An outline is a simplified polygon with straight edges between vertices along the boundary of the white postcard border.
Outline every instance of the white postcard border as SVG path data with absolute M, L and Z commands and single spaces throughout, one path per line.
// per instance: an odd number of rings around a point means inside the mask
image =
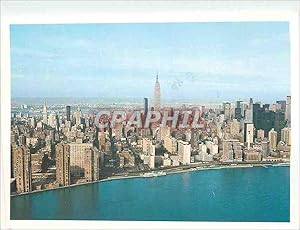
M 186 6 L 184 2 L 176 2 L 175 7 L 166 2 L 152 2 L 137 4 L 128 3 L 128 8 L 126 1 L 121 2 L 97 2 L 65 1 L 61 4 L 57 2 L 47 2 L 31 1 L 26 6 L 25 2 L 6 4 L 7 14 L 3 10 L 4 15 L 1 19 L 1 187 L 1 229 L 121 229 L 152 229 L 156 228 L 163 229 L 286 229 L 299 229 L 299 223 L 299 150 L 299 13 L 299 8 L 285 7 L 271 7 L 268 11 L 268 4 L 256 6 L 257 2 L 239 5 L 239 1 L 233 2 L 220 1 L 219 3 L 190 3 L 190 8 Z M 24 221 L 10 220 L 10 183 L 9 179 L 10 163 L 10 155 L 5 153 L 10 153 L 10 127 L 11 89 L 9 24 L 50 24 L 119 22 L 123 23 L 134 22 L 202 22 L 206 21 L 288 21 L 290 25 L 291 59 L 292 123 L 292 150 L 290 168 L 290 223 L 269 223 L 261 222 L 257 223 L 229 222 L 165 222 L 157 221 L 153 222 L 111 221 L 38 221 L 28 220 Z M 23 4 L 20 11 L 17 4 Z M 17 5 L 16 9 L 12 9 L 13 4 Z M 212 7 L 219 4 L 219 8 Z M 83 5 L 84 11 L 79 8 Z

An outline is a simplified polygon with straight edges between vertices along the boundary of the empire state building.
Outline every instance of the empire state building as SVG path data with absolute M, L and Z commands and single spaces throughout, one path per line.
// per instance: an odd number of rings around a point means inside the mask
M 159 110 L 160 108 L 160 85 L 158 79 L 158 73 L 156 76 L 156 79 L 154 91 L 154 110 Z

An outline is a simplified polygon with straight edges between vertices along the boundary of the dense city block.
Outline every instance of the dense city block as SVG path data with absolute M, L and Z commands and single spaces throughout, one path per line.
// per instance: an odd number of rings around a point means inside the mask
M 254 102 L 252 98 L 247 101 L 225 102 L 221 104 L 214 103 L 208 104 L 161 104 L 160 81 L 156 75 L 153 101 L 141 97 L 138 103 L 101 104 L 93 103 L 74 103 L 66 104 L 57 102 L 52 104 L 44 103 L 32 103 L 24 104 L 16 102 L 12 104 L 11 131 L 11 193 L 16 194 L 56 188 L 78 184 L 88 183 L 111 178 L 120 178 L 133 176 L 146 177 L 159 176 L 178 171 L 198 168 L 242 166 L 246 164 L 261 164 L 289 162 L 291 145 L 291 97 L 287 96 L 285 100 L 276 101 L 272 104 L 265 104 L 261 102 Z M 117 115 L 113 127 L 111 119 L 106 120 L 108 125 L 103 128 L 96 124 L 105 122 L 105 116 L 97 116 L 99 112 L 105 110 L 112 114 L 116 111 L 125 111 L 126 116 L 122 121 Z M 130 117 L 136 110 L 140 116 L 142 127 L 136 126 Z M 154 121 L 151 116 L 155 110 L 162 116 Z M 195 118 L 199 126 L 183 126 L 182 123 L 191 124 Z M 144 125 L 150 113 L 150 120 L 149 127 Z

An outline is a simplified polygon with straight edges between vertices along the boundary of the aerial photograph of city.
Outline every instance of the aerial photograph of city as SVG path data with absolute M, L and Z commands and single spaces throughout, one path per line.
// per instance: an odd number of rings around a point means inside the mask
M 11 74 L 11 121 L 10 210 L 10 220 L 100 220 L 123 221 L 211 221 L 234 222 L 290 222 L 291 98 L 289 22 L 221 22 L 141 23 L 56 24 L 10 25 Z

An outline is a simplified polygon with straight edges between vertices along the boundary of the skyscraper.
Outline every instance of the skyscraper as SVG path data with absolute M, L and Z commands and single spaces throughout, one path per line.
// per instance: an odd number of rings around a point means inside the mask
M 43 122 L 46 126 L 48 122 L 47 114 L 47 111 L 46 102 L 44 103 L 43 112 Z
M 250 149 L 250 146 L 253 142 L 253 124 L 248 124 L 247 129 L 247 148 Z
M 286 127 L 282 129 L 281 132 L 281 141 L 282 141 L 288 145 L 291 145 L 291 128 Z
M 77 179 L 75 178 L 83 177 L 84 175 L 84 157 L 86 154 L 85 149 L 94 147 L 93 146 L 93 143 L 71 143 L 69 144 L 70 148 L 70 171 L 71 177 Z
M 82 117 L 82 112 L 79 106 L 78 105 L 77 112 L 76 110 L 75 115 L 76 125 L 81 125 L 82 122 L 81 122 L 83 115 Z
M 268 135 L 270 145 L 270 149 L 274 151 L 276 150 L 277 142 L 277 133 L 274 129 L 273 127 L 269 132 Z
M 142 141 L 142 146 L 143 152 L 145 155 L 144 163 L 150 165 L 148 166 L 152 169 L 155 168 L 155 144 L 153 144 L 151 140 L 147 138 L 143 138 Z
M 223 102 L 223 107 L 225 120 L 229 120 L 231 117 L 231 104 L 229 102 L 225 102 L 224 104 Z
M 176 154 L 177 152 L 177 147 L 178 143 L 176 142 L 178 142 L 176 138 L 169 136 L 167 136 L 164 140 L 164 144 L 163 144 L 167 151 L 172 154 Z
M 69 121 L 70 121 L 71 107 L 72 106 L 66 106 L 66 120 Z
M 253 110 L 253 98 L 250 98 L 249 104 L 249 108 Z
M 240 102 L 241 114 L 241 115 L 244 119 L 245 115 L 245 112 L 247 108 L 247 106 L 248 106 L 246 102 Z
M 234 157 L 234 153 L 232 145 L 232 141 L 230 140 L 224 140 L 223 143 L 223 150 L 222 161 L 233 161 Z
M 286 101 L 282 100 L 278 101 L 275 102 L 280 105 L 280 110 L 285 111 L 286 109 Z
M 56 128 L 57 125 L 56 114 L 57 113 L 53 112 L 49 115 L 48 124 L 49 126 L 53 128 Z
M 240 123 L 237 119 L 233 119 L 233 120 L 230 125 L 230 133 L 233 138 L 237 138 L 239 135 L 240 127 Z
M 235 117 L 239 122 L 241 120 L 242 116 L 241 112 L 241 108 L 235 108 Z
M 156 78 L 154 93 L 154 110 L 159 110 L 160 108 L 160 95 L 161 97 L 160 92 L 160 85 L 158 79 L 158 75 L 157 73 Z
M 148 110 L 148 98 L 144 98 L 144 112 L 145 118 L 147 116 Z
M 280 140 L 281 134 L 281 130 L 285 127 L 286 123 L 285 119 L 285 115 L 284 113 L 279 111 L 275 113 L 274 122 L 274 126 L 273 126 L 275 131 L 277 132 L 277 142 L 281 141 Z
M 268 155 L 269 157 L 270 149 L 270 144 L 268 140 L 266 139 L 264 139 L 261 144 L 262 152 L 263 159 L 264 157 L 265 159 Z
M 183 165 L 190 164 L 191 152 L 191 144 L 190 144 L 187 142 L 180 140 L 178 143 L 178 150 L 179 160 Z
M 83 164 L 84 168 L 84 175 L 87 182 L 90 182 L 99 180 L 99 176 L 100 162 L 99 163 L 100 158 L 100 154 L 97 148 L 95 147 L 91 147 L 93 148 L 87 148 L 85 149 L 84 162 Z
M 241 108 L 241 102 L 243 102 L 239 100 L 237 101 L 236 102 L 236 108 Z
M 257 124 L 258 114 L 259 112 L 263 111 L 263 108 L 262 108 L 260 103 L 257 103 L 253 104 L 253 123 L 256 128 L 255 124 Z
M 254 127 L 253 123 L 244 123 L 244 142 L 248 142 L 249 139 L 250 142 L 248 143 L 252 144 L 253 143 L 254 131 Z
M 18 193 L 26 192 L 30 192 L 32 189 L 31 168 L 31 156 L 29 148 L 24 145 L 16 146 L 18 145 L 13 145 L 12 150 L 13 157 L 14 171 L 14 175 L 16 179 L 16 189 Z
M 291 96 L 287 96 L 286 100 L 286 104 L 285 117 L 285 121 L 286 119 L 289 125 L 291 121 Z
M 56 181 L 61 185 L 65 186 L 70 185 L 70 146 L 67 144 L 61 144 L 63 143 L 56 145 Z

